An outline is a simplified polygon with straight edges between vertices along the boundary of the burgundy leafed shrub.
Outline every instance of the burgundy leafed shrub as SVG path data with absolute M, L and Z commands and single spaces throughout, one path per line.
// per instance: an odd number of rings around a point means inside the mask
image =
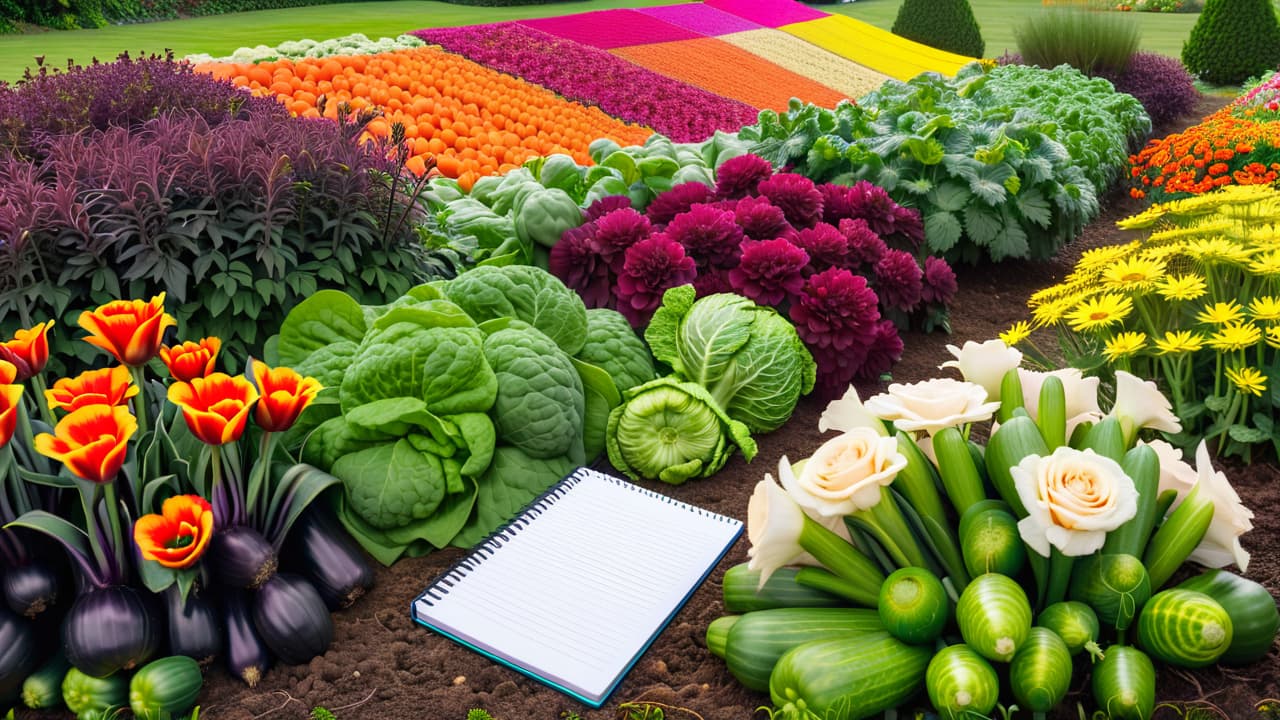
M 1112 81 L 1117 90 L 1132 95 L 1141 102 L 1154 124 L 1160 124 L 1175 120 L 1192 112 L 1199 97 L 1199 91 L 1195 88 L 1193 79 L 1180 60 L 1155 53 L 1139 51 L 1132 56 L 1126 69 L 1118 75 L 1104 74 L 1100 75 Z

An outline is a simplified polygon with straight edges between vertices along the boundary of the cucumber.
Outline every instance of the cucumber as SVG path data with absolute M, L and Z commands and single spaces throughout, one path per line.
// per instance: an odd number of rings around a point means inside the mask
M 958 429 L 949 426 L 937 432 L 931 440 L 941 482 L 947 494 L 958 513 L 963 514 L 974 504 L 985 500 L 986 496 L 981 478 L 970 454 L 968 444 Z
M 789 650 L 810 641 L 836 637 L 854 637 L 871 633 L 883 632 L 883 626 L 875 610 L 862 608 L 776 608 L 752 612 L 742 616 L 729 630 L 725 640 L 724 657 L 729 671 L 745 686 L 755 690 L 769 690 L 770 675 L 778 661 Z
M 706 642 L 708 650 L 715 656 L 723 659 L 725 655 L 725 650 L 729 629 L 743 616 L 739 615 L 727 615 L 710 622 L 706 632 Z
M 973 576 L 991 572 L 1011 576 L 1017 575 L 1026 563 L 1026 547 L 1021 538 L 1015 517 L 1000 506 L 1007 507 L 1003 502 L 994 507 L 989 500 L 972 505 L 962 518 L 960 543 L 966 569 Z
M 1190 668 L 1203 667 L 1214 663 L 1231 645 L 1233 634 L 1231 618 L 1221 604 L 1208 595 L 1200 592 L 1178 588 L 1173 588 L 1153 595 L 1140 614 L 1138 622 L 1138 644 L 1155 658 L 1170 664 Z
M 956 616 L 962 636 L 971 648 L 988 660 L 1009 662 L 1026 639 L 1031 627 L 1032 613 L 1026 593 L 1018 583 L 1006 576 L 988 572 L 975 578 L 962 593 L 956 608 Z
M 62 683 L 62 692 L 63 702 L 70 711 L 78 716 L 87 713 L 95 712 L 99 713 L 126 706 L 129 701 L 129 683 L 122 672 L 103 678 L 96 678 L 87 675 L 73 666 L 67 671 Z
M 1149 720 L 1154 712 L 1156 675 L 1153 663 L 1144 653 L 1133 647 L 1116 645 L 1106 649 L 1104 659 L 1093 666 L 1092 688 L 1096 703 L 1110 720 Z
M 59 649 L 46 663 L 25 679 L 22 686 L 22 701 L 28 707 L 34 709 L 49 709 L 59 707 L 63 702 L 61 689 L 63 680 L 71 665 Z
M 1159 457 L 1149 445 L 1138 445 L 1127 452 L 1121 462 L 1121 467 L 1132 480 L 1138 493 L 1137 510 L 1135 516 L 1116 529 L 1107 534 L 1102 550 L 1103 554 L 1123 553 L 1141 558 L 1157 519 L 1160 466 Z
M 998 493 L 1011 507 L 1018 518 L 1026 517 L 1027 512 L 1016 490 L 1010 470 L 1029 455 L 1047 456 L 1050 452 L 1037 425 L 1030 417 L 1018 416 L 1001 425 L 989 440 L 985 456 L 985 460 L 990 480 Z
M 151 662 L 136 672 L 130 682 L 129 696 L 130 706 L 135 716 L 140 720 L 166 720 L 171 717 L 183 715 L 194 706 L 203 684 L 203 678 L 198 662 L 188 656 L 171 656 Z
M 1039 394 L 1037 412 L 1037 424 L 1049 450 L 1052 451 L 1066 444 L 1066 404 L 1065 391 L 1061 378 L 1050 374 L 1044 378 Z
M 900 704 L 921 688 L 932 653 L 930 648 L 905 644 L 885 632 L 875 632 L 850 637 L 832 638 L 804 643 L 787 652 L 778 662 L 770 679 L 769 690 L 778 717 L 819 717 L 825 720 L 861 720 L 881 713 Z
M 1063 601 L 1048 606 L 1041 612 L 1036 621 L 1037 625 L 1051 629 L 1063 639 L 1072 655 L 1078 654 L 1092 645 L 1094 650 L 1100 633 L 1100 623 L 1095 611 L 1085 603 L 1076 601 Z
M 1126 630 L 1151 596 L 1151 582 L 1144 565 L 1138 558 L 1125 554 L 1092 555 L 1077 563 L 1071 586 L 1071 599 L 1084 602 L 1095 610 L 1100 621 L 1121 631 Z
M 772 608 L 787 607 L 832 607 L 847 606 L 848 602 L 832 594 L 797 583 L 795 579 L 798 569 L 784 567 L 775 571 L 764 585 L 758 589 L 760 573 L 749 569 L 746 562 L 729 568 L 723 576 L 722 589 L 725 612 L 742 613 Z
M 1122 428 L 1117 417 L 1105 417 L 1090 428 L 1084 436 L 1077 450 L 1091 449 L 1098 454 L 1111 459 L 1118 463 L 1122 461 L 1127 449 Z
M 915 644 L 932 643 L 940 635 L 950 616 L 950 602 L 945 589 L 937 577 L 924 568 L 908 567 L 893 572 L 881 587 L 878 605 L 879 619 L 888 632 L 902 641 Z
M 1071 655 L 1064 641 L 1051 629 L 1040 627 L 1032 627 L 1025 642 L 1018 650 L 1010 663 L 1010 685 L 1020 708 L 1031 711 L 1039 717 L 1056 707 L 1066 695 L 1072 676 L 1072 662 Z
M 960 644 L 947 647 L 938 652 L 930 662 L 926 672 L 926 689 L 931 702 L 943 720 L 967 720 L 971 718 L 989 716 L 998 701 L 999 689 L 999 680 L 995 671 L 987 661 L 966 645 Z
M 1219 659 L 1222 663 L 1232 665 L 1246 665 L 1260 660 L 1269 653 L 1280 626 L 1280 616 L 1275 599 L 1263 585 L 1224 570 L 1211 569 L 1178 585 L 1179 588 L 1201 592 L 1213 598 L 1224 608 L 1231 619 L 1233 632 L 1231 643 Z

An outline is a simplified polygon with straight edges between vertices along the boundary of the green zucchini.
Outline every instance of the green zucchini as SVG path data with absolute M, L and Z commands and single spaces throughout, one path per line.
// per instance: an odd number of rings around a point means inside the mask
M 780 657 L 796 646 L 815 640 L 836 637 L 854 637 L 871 633 L 883 632 L 883 627 L 876 610 L 860 608 L 776 608 L 746 613 L 730 628 L 725 639 L 724 657 L 729 671 L 745 686 L 755 690 L 768 690 L 770 682 L 770 675 Z
M 1152 596 L 1143 609 L 1138 619 L 1138 644 L 1155 658 L 1169 664 L 1192 668 L 1213 664 L 1231 645 L 1233 634 L 1232 620 L 1223 606 L 1207 594 L 1174 587 Z
M 932 439 L 932 445 L 937 463 L 939 477 L 946 492 L 957 512 L 962 514 L 973 504 L 983 501 L 986 497 L 981 478 L 970 454 L 967 442 L 957 428 L 949 427 L 937 432 Z
M 1122 461 L 1127 448 L 1118 418 L 1114 417 L 1106 417 L 1089 428 L 1077 450 L 1089 449 L 1102 456 L 1112 459 L 1118 463 Z
M 25 679 L 22 686 L 22 701 L 28 707 L 34 709 L 49 709 L 58 707 L 63 703 L 61 688 L 63 680 L 71 665 L 59 649 L 46 663 Z
M 743 616 L 739 615 L 727 615 L 716 619 L 709 624 L 706 633 L 706 643 L 709 651 L 717 657 L 724 659 L 728 632 L 731 628 Z
M 1061 378 L 1053 375 L 1044 377 L 1039 394 L 1037 412 L 1037 424 L 1049 450 L 1052 451 L 1066 444 L 1066 404 L 1065 391 Z
M 140 720 L 163 720 L 184 714 L 194 706 L 203 684 L 203 676 L 196 660 L 186 656 L 170 656 L 149 663 L 135 673 L 129 685 L 129 702 L 134 715 Z
M 1016 416 L 1002 424 L 989 440 L 985 456 L 985 460 L 990 480 L 1001 498 L 1008 502 L 1018 518 L 1026 517 L 1027 512 L 1016 490 L 1010 470 L 1029 455 L 1048 456 L 1050 452 L 1036 423 L 1030 417 Z
M 1096 702 L 1110 720 L 1149 720 L 1153 713 L 1155 704 L 1155 669 L 1150 659 L 1138 649 L 1128 646 L 1114 645 L 1106 650 L 1104 659 L 1093 666 L 1092 689 Z
M 797 569 L 785 567 L 775 570 L 763 587 L 759 587 L 760 572 L 749 569 L 746 562 L 729 568 L 723 576 L 722 589 L 725 612 L 742 613 L 778 607 L 836 607 L 849 605 L 848 601 L 829 593 L 796 583 Z
M 943 720 L 968 720 L 968 718 L 988 716 L 998 701 L 999 689 L 999 679 L 994 669 L 986 660 L 966 645 L 956 644 L 945 648 L 938 652 L 929 663 L 926 673 L 926 689 L 931 702 Z
M 1002 507 L 990 505 L 991 500 L 972 505 L 962 517 L 960 543 L 966 568 L 972 577 L 989 572 L 1015 576 L 1021 571 L 1027 560 L 1025 545 L 1021 538 L 1015 517 L 1004 509 L 1008 505 L 997 503 Z
M 1152 594 L 1151 582 L 1144 565 L 1138 558 L 1125 554 L 1091 555 L 1077 563 L 1071 587 L 1071 599 L 1084 602 L 1095 610 L 1100 621 L 1121 631 L 1126 630 Z
M 1166 517 L 1152 537 L 1144 553 L 1143 561 L 1148 571 L 1153 589 L 1160 589 L 1172 576 L 1200 543 L 1209 529 L 1215 512 L 1212 500 L 1201 495 L 1201 484 L 1197 483 L 1173 512 Z
M 933 651 L 927 647 L 904 644 L 884 631 L 813 641 L 794 647 L 780 658 L 770 678 L 769 691 L 779 717 L 818 717 L 827 720 L 861 720 L 881 713 L 900 704 L 920 689 Z
M 1100 624 L 1096 613 L 1088 604 L 1076 601 L 1063 601 L 1048 606 L 1041 612 L 1036 621 L 1037 625 L 1048 628 L 1058 634 L 1065 642 L 1071 654 L 1075 655 L 1086 649 L 1094 650 L 1100 633 Z
M 93 678 L 73 667 L 67 671 L 62 683 L 62 695 L 64 704 L 72 713 L 79 715 L 90 712 L 101 712 L 126 706 L 129 701 L 129 683 L 122 672 L 103 678 Z
M 1143 554 L 1157 518 L 1160 466 L 1159 457 L 1149 445 L 1138 445 L 1127 452 L 1121 462 L 1121 467 L 1132 480 L 1138 493 L 1136 516 L 1107 534 L 1102 550 L 1103 554 L 1123 553 L 1139 557 Z
M 940 635 L 950 616 L 950 601 L 940 580 L 928 570 L 916 567 L 906 567 L 891 573 L 881 588 L 878 605 L 879 619 L 888 632 L 902 641 L 915 644 L 932 643 Z
M 1179 588 L 1201 592 L 1213 598 L 1224 608 L 1231 619 L 1233 632 L 1231 643 L 1219 659 L 1222 663 L 1232 665 L 1247 665 L 1262 659 L 1271 649 L 1280 626 L 1280 616 L 1275 599 L 1265 587 L 1258 583 L 1225 570 L 1211 569 L 1178 585 Z
M 1064 641 L 1051 629 L 1034 626 L 1010 663 L 1010 686 L 1020 708 L 1031 711 L 1039 717 L 1056 707 L 1066 695 L 1072 676 L 1072 662 L 1071 655 Z
M 966 644 L 988 660 L 1008 662 L 1026 639 L 1031 627 L 1032 614 L 1028 598 L 1020 585 L 1009 577 L 994 573 L 988 573 L 976 577 L 961 594 L 955 611 L 960 630 Z

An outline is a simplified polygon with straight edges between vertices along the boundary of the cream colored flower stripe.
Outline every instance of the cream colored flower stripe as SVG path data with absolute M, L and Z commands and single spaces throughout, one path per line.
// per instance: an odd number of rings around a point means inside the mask
M 976 59 L 940 50 L 908 40 L 863 22 L 841 15 L 831 15 L 824 18 L 782 26 L 780 30 L 886 75 L 902 80 L 907 80 L 922 72 L 932 71 L 952 76 L 964 65 Z
M 775 29 L 762 28 L 753 30 L 721 35 L 719 39 L 750 52 L 783 68 L 809 78 L 843 93 L 850 99 L 855 99 L 877 88 L 890 77 L 882 73 L 820 48 L 798 37 Z

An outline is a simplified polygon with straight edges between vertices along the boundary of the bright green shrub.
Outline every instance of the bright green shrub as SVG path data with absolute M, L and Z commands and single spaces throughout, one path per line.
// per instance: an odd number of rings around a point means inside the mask
M 904 0 L 891 31 L 895 34 L 934 47 L 970 57 L 982 57 L 985 48 L 980 29 L 967 0 Z
M 1207 82 L 1217 84 L 1237 84 L 1250 77 L 1275 69 L 1280 63 L 1280 27 L 1271 0 L 1208 0 L 1182 51 L 1182 60 L 1190 72 Z
M 1068 7 L 1050 7 L 1039 13 L 1029 16 L 1014 28 L 1015 39 L 1024 62 L 1046 68 L 1067 64 L 1089 75 L 1104 73 L 1117 74 L 1125 69 L 1131 57 L 1137 50 L 1140 38 L 1140 27 L 1135 17 L 1126 13 L 1092 11 L 1087 9 Z

